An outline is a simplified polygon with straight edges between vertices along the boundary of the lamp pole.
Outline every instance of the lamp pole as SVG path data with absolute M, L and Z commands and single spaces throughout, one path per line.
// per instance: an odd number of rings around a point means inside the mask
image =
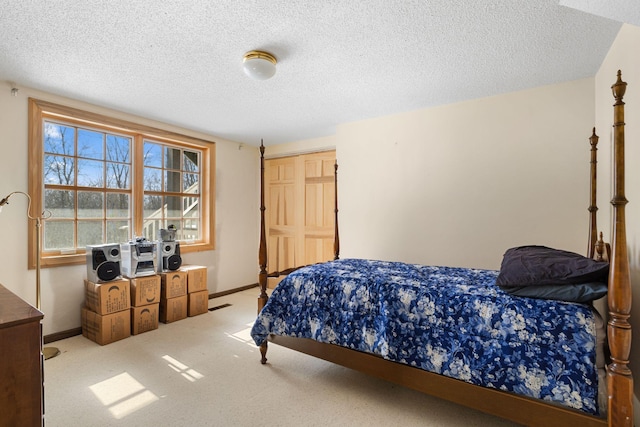
M 41 266 L 41 229 L 41 217 L 38 217 L 35 219 L 36 223 L 36 283 L 36 308 L 41 311 L 41 278 L 40 274 Z
M 31 216 L 31 198 L 29 194 L 21 191 L 14 191 L 1 200 L 0 201 L 0 209 L 6 204 L 8 204 L 9 198 L 16 193 L 24 195 L 28 200 L 27 216 L 29 220 L 34 220 L 36 229 L 36 257 L 35 261 L 36 279 L 36 308 L 41 311 L 41 232 L 42 220 L 50 217 L 52 215 L 47 211 L 43 211 L 40 216 Z M 56 356 L 60 354 L 59 349 L 54 347 L 43 347 L 43 353 L 45 360 Z

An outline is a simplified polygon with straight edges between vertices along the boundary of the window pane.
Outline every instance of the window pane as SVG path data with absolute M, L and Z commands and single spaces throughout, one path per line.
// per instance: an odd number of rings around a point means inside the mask
M 130 218 L 130 198 L 129 194 L 107 194 L 107 218 Z
M 184 151 L 183 156 L 183 170 L 189 172 L 199 172 L 199 156 L 197 152 L 189 151 Z
M 145 195 L 144 198 L 144 213 L 143 213 L 145 220 L 152 218 L 162 218 L 162 196 Z
M 199 217 L 199 197 L 183 197 L 183 216 L 188 217 Z
M 44 199 L 44 209 L 51 212 L 51 216 L 57 218 L 75 218 L 75 194 L 73 191 L 59 190 L 45 190 Z
M 78 156 L 88 158 L 101 160 L 104 159 L 104 154 L 103 133 L 80 128 L 78 131 Z
M 150 143 L 152 142 L 144 141 L 144 166 L 150 166 L 159 168 L 162 167 L 162 147 L 158 144 Z
M 187 240 L 196 240 L 200 238 L 198 229 L 199 221 L 195 220 L 185 220 L 183 224 L 182 235 L 182 239 Z
M 83 248 L 91 244 L 99 244 L 103 243 L 103 231 L 102 229 L 103 225 L 103 221 L 78 221 L 78 248 Z
M 82 186 L 98 188 L 104 187 L 104 163 L 100 161 L 78 159 L 78 186 Z
M 173 169 L 180 170 L 181 150 L 175 148 L 167 147 L 165 149 L 166 158 L 165 159 L 165 169 Z
M 162 228 L 166 228 L 162 225 L 164 224 L 164 220 L 160 218 L 149 219 L 144 221 L 142 236 L 149 240 L 156 240 L 158 235 L 158 231 Z
M 165 196 L 165 216 L 168 218 L 174 218 L 180 219 L 182 215 L 182 197 L 178 196 Z
M 107 160 L 112 161 L 126 163 L 131 163 L 131 138 L 117 135 L 106 134 L 106 138 Z
M 75 163 L 73 158 L 69 157 L 49 155 L 45 155 L 43 167 L 44 177 L 44 184 L 61 185 L 74 185 L 74 169 Z
M 147 168 L 145 166 L 144 173 L 144 191 L 162 191 L 161 184 L 161 170 L 157 169 Z
M 104 193 L 100 192 L 94 192 L 78 191 L 78 218 L 103 218 L 104 212 Z M 79 245 L 79 247 L 83 247 L 86 245 Z
M 200 216 L 200 205 L 197 203 L 195 203 L 191 205 L 190 209 L 185 211 L 183 217 L 185 218 L 198 219 Z
M 166 171 L 165 174 L 164 191 L 169 192 L 181 192 L 180 177 L 180 173 L 178 172 Z
M 106 224 L 107 233 L 106 238 L 106 243 L 118 243 L 127 242 L 130 238 L 130 221 L 114 220 L 116 221 L 107 221 Z
M 107 188 L 118 189 L 130 189 L 130 167 L 128 164 L 116 163 L 106 163 L 107 171 Z
M 44 145 L 44 152 L 48 153 L 68 155 L 73 156 L 75 153 L 75 148 L 74 144 L 75 138 L 75 129 L 71 127 L 49 122 L 45 122 L 43 131 Z
M 72 221 L 43 221 L 43 244 L 44 250 L 54 250 L 74 248 L 75 233 L 74 222 Z
M 186 193 L 192 193 L 196 194 L 199 193 L 199 175 L 195 174 L 188 173 L 184 173 L 183 176 L 184 187 L 183 191 Z

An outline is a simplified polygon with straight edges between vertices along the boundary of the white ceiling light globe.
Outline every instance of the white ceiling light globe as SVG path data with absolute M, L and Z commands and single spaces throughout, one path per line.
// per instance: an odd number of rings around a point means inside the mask
M 276 71 L 276 65 L 277 61 L 275 57 L 267 52 L 257 51 L 250 51 L 244 55 L 243 65 L 243 69 L 246 75 L 256 80 L 265 80 L 274 76 Z

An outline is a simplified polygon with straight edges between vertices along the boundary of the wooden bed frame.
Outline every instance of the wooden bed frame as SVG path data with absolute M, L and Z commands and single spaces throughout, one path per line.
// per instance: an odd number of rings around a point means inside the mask
M 607 367 L 608 405 L 607 419 L 589 415 L 575 410 L 506 392 L 474 385 L 455 379 L 384 359 L 380 357 L 330 344 L 321 343 L 308 339 L 286 337 L 270 335 L 269 341 L 409 388 L 525 425 L 536 426 L 582 426 L 607 426 L 616 427 L 633 425 L 633 381 L 631 372 L 628 366 L 631 343 L 631 326 L 629 322 L 631 307 L 630 271 L 627 250 L 625 218 L 625 207 L 628 202 L 625 197 L 624 105 L 623 98 L 627 84 L 621 80 L 621 72 L 618 71 L 617 82 L 611 86 L 615 100 L 613 132 L 614 156 L 614 182 L 612 250 L 609 256 L 610 264 L 608 303 L 609 318 L 607 331 L 610 354 L 610 362 Z M 259 252 L 259 283 L 258 312 L 262 309 L 268 300 L 267 289 L 267 258 L 264 191 L 264 145 L 261 144 L 261 194 L 260 198 L 261 226 Z M 594 130 L 590 138 L 591 150 L 591 204 L 589 208 L 590 222 L 588 255 L 592 258 L 597 243 L 596 204 L 596 154 L 598 138 Z M 337 191 L 336 185 L 335 208 L 335 259 L 339 254 Z M 262 364 L 266 363 L 267 341 L 261 346 Z M 335 173 L 337 185 L 337 164 Z

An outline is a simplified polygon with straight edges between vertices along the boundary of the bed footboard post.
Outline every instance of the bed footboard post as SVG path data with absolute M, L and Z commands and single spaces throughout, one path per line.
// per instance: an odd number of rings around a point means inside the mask
M 597 182 L 597 146 L 599 138 L 594 127 L 593 130 L 592 135 L 589 139 L 591 147 L 590 176 L 590 205 L 588 209 L 589 212 L 590 224 L 588 239 L 588 246 L 587 257 L 592 258 L 594 257 L 594 251 L 597 238 L 597 222 L 596 215 L 598 210 L 597 203 L 597 190 L 596 186 Z
M 334 222 L 335 226 L 334 233 L 334 260 L 338 260 L 340 251 L 339 233 L 338 222 L 338 165 L 337 161 L 334 165 L 334 186 L 335 190 L 334 199 Z
M 613 136 L 614 152 L 614 196 L 611 202 L 614 208 L 613 219 L 612 257 L 610 264 L 608 303 L 609 316 L 608 329 L 608 338 L 611 354 L 611 361 L 607 368 L 608 392 L 608 420 L 609 426 L 633 426 L 633 380 L 631 372 L 628 366 L 631 343 L 631 326 L 628 320 L 630 316 L 631 304 L 630 270 L 627 249 L 625 217 L 625 206 L 628 202 L 625 196 L 625 177 L 624 102 L 622 101 L 627 85 L 621 78 L 621 72 L 618 71 L 617 81 L 612 87 L 613 95 L 616 101 L 614 105 L 614 132 Z
M 264 185 L 264 154 L 265 148 L 261 139 L 260 154 L 260 233 L 259 256 L 259 280 L 260 294 L 258 298 L 258 312 L 260 312 L 267 302 L 268 296 L 266 291 L 267 287 L 267 254 L 266 237 L 265 216 Z M 267 350 L 267 340 L 260 346 L 261 358 L 261 363 L 265 364 L 267 360 L 266 356 Z

